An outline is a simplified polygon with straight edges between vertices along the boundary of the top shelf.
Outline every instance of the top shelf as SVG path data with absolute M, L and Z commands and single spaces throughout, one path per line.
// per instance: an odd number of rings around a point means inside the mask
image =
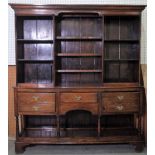
M 66 41 L 81 41 L 79 40 L 88 41 L 102 41 L 102 37 L 72 37 L 68 36 L 70 37 L 65 36 L 67 37 L 57 36 L 56 38 L 57 40 Z
M 18 42 L 23 43 L 53 43 L 53 40 L 47 39 L 17 39 Z
M 130 39 L 106 39 L 103 41 L 108 42 L 139 42 L 139 40 L 132 39 L 134 40 Z

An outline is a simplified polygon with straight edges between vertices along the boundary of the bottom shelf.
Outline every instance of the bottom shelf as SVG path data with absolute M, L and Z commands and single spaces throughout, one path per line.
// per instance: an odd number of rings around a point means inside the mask
M 98 132 L 97 128 L 61 128 L 60 131 L 60 136 L 58 136 L 57 128 L 49 128 L 45 127 L 43 128 L 29 128 L 25 129 L 22 135 L 22 137 L 34 137 L 38 138 L 55 137 L 114 137 L 121 136 L 125 137 L 132 136 L 138 136 L 138 130 L 133 128 L 108 128 L 103 129 L 103 127 L 100 132 L 100 136 L 98 136 Z
M 22 135 L 22 137 L 38 137 L 42 138 L 51 137 L 57 137 L 57 129 L 55 128 L 49 128 L 45 127 L 47 128 L 41 127 L 43 128 L 29 128 L 25 129 Z
M 97 137 L 98 135 L 97 128 L 74 128 L 62 129 L 61 127 L 60 132 L 60 137 Z
M 123 129 L 119 128 L 110 128 L 108 129 L 104 128 L 106 129 L 101 129 L 101 134 L 100 135 L 101 137 L 116 136 L 134 136 L 138 135 L 138 130 L 133 128 L 121 128 Z

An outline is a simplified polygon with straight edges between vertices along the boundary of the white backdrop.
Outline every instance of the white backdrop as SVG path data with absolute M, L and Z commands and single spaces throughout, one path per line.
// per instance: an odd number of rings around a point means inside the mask
M 146 0 L 8 0 L 8 3 L 13 3 L 36 4 L 123 4 L 140 5 L 145 5 L 147 4 Z M 14 12 L 9 5 L 8 10 L 8 18 L 9 20 L 8 25 L 9 23 L 8 30 L 8 65 L 15 65 L 15 37 L 14 16 Z M 142 25 L 141 46 L 141 64 L 146 64 L 147 62 L 146 54 L 147 52 L 147 14 L 147 10 L 145 9 L 142 14 Z

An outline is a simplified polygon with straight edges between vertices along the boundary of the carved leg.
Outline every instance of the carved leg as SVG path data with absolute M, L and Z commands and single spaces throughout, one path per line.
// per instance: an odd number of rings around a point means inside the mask
M 15 151 L 17 154 L 22 153 L 25 151 L 25 147 L 29 144 L 26 144 L 22 142 L 15 142 Z
M 144 147 L 144 144 L 142 143 L 137 143 L 135 148 L 135 152 L 139 153 L 143 151 Z

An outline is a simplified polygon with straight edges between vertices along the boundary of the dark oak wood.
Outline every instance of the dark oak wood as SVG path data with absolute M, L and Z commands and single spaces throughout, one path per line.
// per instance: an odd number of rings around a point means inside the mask
M 89 57 L 97 56 L 95 57 L 102 56 L 101 54 L 87 53 L 83 53 L 85 52 L 81 53 L 59 53 L 56 55 L 60 56 L 64 57 L 62 56 L 66 56 L 70 57 L 68 56 L 73 57 L 75 56 L 80 57 L 84 57 L 82 56 Z
M 50 113 L 55 112 L 55 93 L 18 93 L 18 110 L 20 113 L 23 112 L 34 112 L 32 113 L 39 112 L 49 112 L 47 113 L 52 112 Z
M 15 11 L 16 19 L 16 57 L 17 79 L 17 84 L 14 89 L 16 125 L 16 138 L 15 149 L 16 153 L 20 153 L 24 152 L 25 147 L 31 144 L 95 144 L 126 143 L 136 145 L 135 151 L 142 151 L 144 142 L 143 135 L 143 125 L 144 105 L 143 101 L 144 91 L 143 85 L 140 80 L 141 79 L 140 70 L 140 39 L 141 13 L 145 6 L 123 5 L 36 5 L 10 4 Z
M 140 95 L 139 93 L 134 93 L 136 92 L 131 93 L 125 92 L 126 93 L 122 92 L 117 92 L 119 93 L 104 93 L 102 97 L 103 97 L 102 110 L 103 113 L 110 112 L 137 112 L 139 111 L 139 107 Z
M 25 150 L 26 146 L 30 145 L 22 142 L 15 142 L 15 152 L 18 154 L 23 153 Z

